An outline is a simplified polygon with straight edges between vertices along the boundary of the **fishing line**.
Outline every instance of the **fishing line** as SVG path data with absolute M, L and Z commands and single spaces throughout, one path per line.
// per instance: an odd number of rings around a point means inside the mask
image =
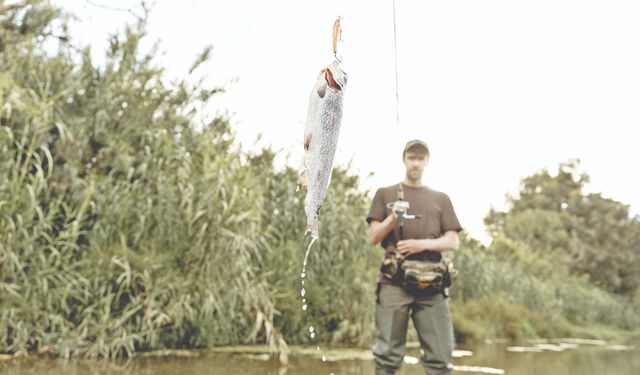
M 397 46 L 396 23 L 396 2 L 397 1 L 393 0 L 393 26 L 394 48 L 394 56 L 395 78 L 396 100 L 396 125 L 399 126 L 399 99 L 398 78 L 398 74 L 397 51 Z

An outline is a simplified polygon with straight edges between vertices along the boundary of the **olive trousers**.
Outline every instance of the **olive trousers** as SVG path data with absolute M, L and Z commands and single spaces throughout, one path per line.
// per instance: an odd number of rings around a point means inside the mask
M 404 291 L 401 287 L 387 284 L 379 284 L 375 315 L 377 338 L 373 351 L 376 375 L 395 374 L 400 367 L 404 357 L 409 315 L 410 314 L 417 332 L 422 351 L 420 360 L 427 374 L 432 375 L 450 374 L 453 367 L 451 362 L 454 345 L 453 327 L 449 310 L 448 301 L 442 293 L 429 296 L 415 296 Z

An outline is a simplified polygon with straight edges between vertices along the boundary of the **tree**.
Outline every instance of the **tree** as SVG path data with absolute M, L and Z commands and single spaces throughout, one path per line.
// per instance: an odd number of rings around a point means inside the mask
M 638 289 L 640 278 L 636 271 L 640 263 L 638 240 L 638 218 L 630 216 L 628 206 L 614 200 L 602 197 L 601 193 L 584 193 L 583 189 L 589 183 L 589 176 L 584 172 L 579 172 L 579 159 L 560 164 L 556 174 L 552 176 L 547 170 L 543 170 L 523 179 L 518 195 L 506 197 L 510 207 L 506 212 L 490 211 L 485 220 L 489 232 L 495 239 L 499 234 L 518 241 L 527 245 L 533 251 L 558 257 L 573 273 L 587 275 L 594 284 L 612 292 L 624 294 L 634 294 Z
M 143 54 L 137 46 L 144 35 L 144 21 L 111 38 L 104 64 L 93 63 L 88 49 L 78 50 L 68 40 L 63 12 L 42 1 L 32 1 L 3 9 L 0 60 L 1 139 L 0 182 L 0 286 L 0 350 L 12 352 L 46 351 L 62 355 L 113 356 L 129 355 L 135 351 L 166 347 L 191 347 L 233 341 L 239 327 L 252 322 L 254 307 L 272 314 L 273 304 L 262 284 L 253 282 L 259 262 L 255 260 L 264 235 L 260 230 L 261 190 L 247 188 L 258 184 L 232 147 L 233 138 L 227 119 L 219 117 L 206 124 L 196 124 L 194 106 L 221 90 L 203 87 L 183 81 L 165 85 L 163 69 L 153 65 L 153 51 Z M 51 40 L 59 41 L 57 50 L 46 46 Z
M 103 62 L 92 61 L 88 48 L 76 48 L 66 32 L 66 15 L 45 1 L 33 0 L 6 6 L 0 2 L 0 214 L 0 352 L 47 352 L 65 356 L 114 357 L 131 355 L 134 351 L 244 343 L 246 338 L 296 342 L 307 340 L 300 330 L 308 318 L 297 303 L 304 228 L 302 197 L 295 194 L 296 174 L 289 168 L 277 172 L 273 165 L 274 154 L 269 148 L 256 153 L 244 151 L 236 144 L 228 117 L 217 117 L 203 123 L 195 111 L 224 90 L 187 79 L 168 84 L 162 67 L 154 65 L 154 51 L 142 52 L 138 44 L 145 35 L 145 19 L 112 37 Z M 372 302 L 375 254 L 366 243 L 365 210 L 366 193 L 357 190 L 358 179 L 337 168 L 322 216 L 323 237 L 308 268 L 310 275 L 322 275 L 310 289 L 310 313 L 324 340 L 362 343 L 369 337 L 367 307 Z M 193 65 L 192 72 L 205 61 L 211 49 L 206 49 Z M 255 322 L 269 328 L 260 334 Z

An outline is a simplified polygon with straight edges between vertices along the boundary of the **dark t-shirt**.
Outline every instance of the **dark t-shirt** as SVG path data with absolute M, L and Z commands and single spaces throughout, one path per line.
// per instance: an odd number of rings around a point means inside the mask
M 413 187 L 403 184 L 402 188 L 405 200 L 409 202 L 410 206 L 407 213 L 411 214 L 422 215 L 420 219 L 405 219 L 402 235 L 403 239 L 433 239 L 441 237 L 447 231 L 452 230 L 458 232 L 462 229 L 451 202 L 447 194 L 433 190 L 425 186 L 419 187 Z M 398 199 L 399 183 L 391 186 L 378 189 L 373 199 L 369 213 L 366 219 L 369 223 L 373 220 L 383 221 L 387 216 L 392 214 L 391 209 L 387 208 L 387 204 Z M 400 238 L 398 224 L 380 243 L 383 248 L 396 243 Z M 411 255 L 408 259 L 424 259 L 429 255 L 429 251 Z

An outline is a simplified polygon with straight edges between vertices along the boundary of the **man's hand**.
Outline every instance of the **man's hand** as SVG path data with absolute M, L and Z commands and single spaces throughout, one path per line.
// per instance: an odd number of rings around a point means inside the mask
M 406 256 L 424 251 L 426 248 L 425 240 L 415 239 L 409 239 L 407 240 L 402 240 L 397 242 L 396 247 L 398 251 L 403 255 Z

